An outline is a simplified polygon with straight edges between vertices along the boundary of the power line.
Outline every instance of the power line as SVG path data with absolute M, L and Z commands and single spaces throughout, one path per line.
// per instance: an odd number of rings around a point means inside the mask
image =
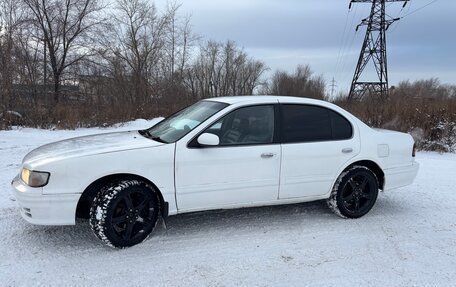
M 358 34 L 357 30 L 354 34 L 353 32 L 353 36 L 350 42 L 350 45 L 348 46 L 348 50 L 351 51 L 355 41 L 356 37 Z M 347 62 L 348 54 L 345 58 L 344 56 L 344 63 L 343 61 L 342 71 L 345 71 L 348 64 Z M 349 73 L 345 73 L 342 79 L 344 83 L 349 76 Z
M 418 8 L 407 14 L 406 14 L 400 18 L 404 18 L 417 12 L 433 4 L 439 0 L 434 0 L 425 5 L 419 8 Z
M 402 6 L 400 11 L 397 17 L 395 18 L 400 18 L 400 19 L 402 18 L 402 14 L 405 10 L 405 6 L 406 5 Z M 397 29 L 398 25 L 399 27 L 400 22 L 396 22 L 398 23 L 394 25 L 392 30 L 389 32 L 392 33 Z M 407 7 L 407 13 L 409 12 L 412 6 L 412 3 L 411 3 L 407 5 L 408 9 Z
M 345 35 L 347 28 L 348 20 L 350 13 L 351 10 L 349 10 L 346 17 L 344 28 L 341 39 L 340 38 L 340 43 L 337 60 L 336 61 L 335 71 L 336 75 L 337 76 L 339 64 L 340 62 L 341 53 L 345 37 Z
M 419 11 L 433 4 L 439 0 L 434 0 L 416 9 L 411 12 L 410 11 L 412 6 L 409 3 L 408 8 L 406 13 L 403 14 L 405 15 L 400 15 L 404 12 L 404 8 L 403 6 L 399 14 L 397 18 L 398 18 L 402 19 Z M 397 28 L 399 24 L 396 24 L 393 28 L 391 32 L 394 32 Z
M 353 45 L 355 35 L 354 35 L 351 41 L 349 39 L 343 42 L 342 45 L 342 51 L 340 57 L 339 63 L 337 67 L 336 74 L 336 78 L 338 79 L 341 72 L 343 73 L 345 69 L 346 63 L 346 57 L 347 47 L 349 51 Z M 353 27 L 355 19 L 357 15 L 358 10 L 358 6 L 354 6 L 356 7 L 352 10 L 349 10 L 349 13 L 353 13 L 351 14 L 353 15 L 351 20 L 350 27 Z

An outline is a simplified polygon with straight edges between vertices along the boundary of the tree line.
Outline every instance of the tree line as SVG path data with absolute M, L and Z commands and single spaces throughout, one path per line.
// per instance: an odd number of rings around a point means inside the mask
M 204 98 L 233 95 L 247 95 L 260 91 L 280 94 L 282 87 L 277 82 L 287 82 L 286 73 L 278 72 L 273 75 L 270 88 L 264 75 L 269 68 L 261 61 L 252 58 L 233 41 L 219 42 L 207 40 L 192 31 L 191 16 L 180 14 L 180 4 L 170 1 L 164 11 L 158 11 L 152 1 L 144 0 L 116 0 L 108 5 L 100 0 L 0 0 L 0 114 L 11 113 L 24 116 L 27 125 L 44 126 L 53 125 L 60 121 L 62 125 L 81 125 L 106 123 L 140 117 L 149 117 L 168 114 L 172 110 Z M 299 77 L 308 77 L 310 82 L 314 81 L 309 67 L 299 67 L 298 71 Z M 324 94 L 324 83 L 319 77 L 316 81 L 316 98 Z
M 347 96 L 342 94 L 336 99 L 334 99 L 335 103 L 348 110 L 361 119 L 370 126 L 401 131 L 409 133 L 412 135 L 419 149 L 443 152 L 456 152 L 456 85 L 451 85 L 441 84 L 439 80 L 435 78 L 413 81 L 402 81 L 396 86 L 390 88 L 388 99 L 382 100 L 370 94 L 361 101 L 351 101 L 347 100 Z

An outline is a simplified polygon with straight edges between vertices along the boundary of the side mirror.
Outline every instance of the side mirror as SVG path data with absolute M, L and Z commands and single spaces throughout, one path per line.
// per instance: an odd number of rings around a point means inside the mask
M 215 146 L 219 145 L 220 141 L 218 136 L 210 133 L 203 133 L 198 137 L 197 141 L 200 145 L 205 146 Z

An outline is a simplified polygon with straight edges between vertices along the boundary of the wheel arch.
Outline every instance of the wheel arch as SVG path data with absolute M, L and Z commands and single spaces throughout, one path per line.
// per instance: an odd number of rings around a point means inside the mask
M 158 197 L 160 204 L 160 212 L 163 218 L 166 218 L 168 214 L 168 205 L 159 189 L 153 182 L 146 178 L 139 175 L 126 173 L 120 173 L 114 174 L 107 175 L 96 180 L 87 186 L 81 195 L 78 202 L 75 216 L 78 218 L 89 218 L 89 214 L 91 205 L 94 197 L 99 192 L 102 187 L 114 181 L 125 180 L 137 180 L 145 182 L 153 187 Z
M 376 176 L 378 180 L 379 190 L 383 190 L 385 182 L 385 175 L 383 171 L 379 165 L 375 162 L 371 160 L 360 160 L 352 163 L 347 166 L 342 172 L 346 171 L 354 166 L 363 166 L 369 168 Z

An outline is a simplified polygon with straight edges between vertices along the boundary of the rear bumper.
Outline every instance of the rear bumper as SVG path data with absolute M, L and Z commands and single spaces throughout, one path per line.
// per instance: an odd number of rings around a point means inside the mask
M 385 177 L 385 191 L 405 186 L 412 184 L 417 175 L 419 168 L 419 163 L 413 161 L 413 164 L 405 166 L 388 169 L 384 169 Z
M 16 201 L 20 208 L 20 212 L 23 218 L 30 223 L 41 225 L 75 225 L 75 213 L 80 194 L 73 194 L 43 195 L 42 192 L 42 188 L 33 188 L 26 185 L 17 177 L 12 181 L 12 198 Z

